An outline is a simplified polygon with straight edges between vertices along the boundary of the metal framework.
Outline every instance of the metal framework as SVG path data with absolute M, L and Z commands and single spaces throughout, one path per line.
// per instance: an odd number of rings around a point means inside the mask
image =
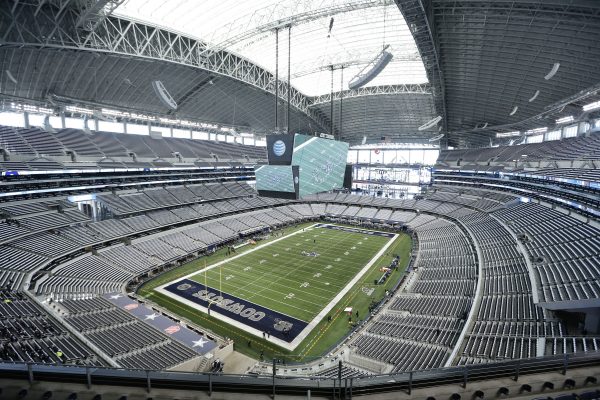
M 353 91 L 334 92 L 333 97 L 333 111 L 341 116 L 343 103 L 343 118 L 332 118 L 331 95 L 319 96 L 311 106 L 322 112 L 334 122 L 334 134 L 352 145 L 362 143 L 364 135 L 368 144 L 381 141 L 414 142 L 423 142 L 432 136 L 433 132 L 429 131 L 418 132 L 418 127 L 435 117 L 435 110 L 432 96 L 427 85 L 398 86 L 363 88 Z
M 354 128 L 349 137 L 370 132 L 391 132 L 395 120 L 405 119 L 399 126 L 402 135 L 408 135 L 416 122 L 428 117 L 423 123 L 440 114 L 443 118 L 441 129 L 450 146 L 461 147 L 488 146 L 496 131 L 508 128 L 519 129 L 550 126 L 554 120 L 580 111 L 580 92 L 600 82 L 600 69 L 596 68 L 600 55 L 600 2 L 593 0 L 552 1 L 530 0 L 395 0 L 417 46 L 429 83 L 424 85 L 399 85 L 364 88 L 308 98 L 286 82 L 290 77 L 276 84 L 275 76 L 248 59 L 185 35 L 155 26 L 110 15 L 113 6 L 122 0 L 5 0 L 0 3 L 0 52 L 7 55 L 3 64 L 16 71 L 28 66 L 26 78 L 41 76 L 33 69 L 47 60 L 60 59 L 62 67 L 84 61 L 89 68 L 103 64 L 119 70 L 151 59 L 174 64 L 183 78 L 189 72 L 202 72 L 214 75 L 220 84 L 212 91 L 214 96 L 226 96 L 244 87 L 246 114 L 239 124 L 257 127 L 256 116 L 265 112 L 265 107 L 253 103 L 259 94 L 268 93 L 285 104 L 289 94 L 291 108 L 307 130 L 327 132 L 332 129 L 331 110 L 323 105 L 344 98 L 344 131 Z M 313 0 L 301 0 L 296 4 L 275 5 L 255 11 L 244 24 L 231 23 L 217 45 L 258 42 L 267 31 L 281 25 L 300 24 L 328 15 L 351 11 L 348 7 L 375 7 L 390 4 L 390 0 L 358 0 L 351 6 L 348 0 L 339 0 L 321 8 Z M 47 81 L 18 82 L 24 90 L 10 92 L 16 84 L 5 81 L 9 94 L 24 97 L 36 89 L 35 100 L 42 100 L 55 86 L 66 87 L 57 77 L 60 73 L 53 70 L 46 74 Z M 115 96 L 130 104 L 134 97 L 123 88 L 101 88 L 103 101 L 112 101 Z M 357 52 L 346 59 L 332 60 L 328 65 L 348 67 L 345 72 L 350 75 L 350 64 L 365 57 Z M 303 77 L 324 66 L 308 65 L 308 71 L 298 68 L 299 61 L 293 65 L 298 72 L 292 78 Z M 188 99 L 190 110 L 200 102 L 194 92 L 179 91 L 183 99 Z M 209 92 L 205 77 L 198 76 L 190 87 Z M 93 86 L 82 71 L 78 83 L 81 93 Z M 556 63 L 562 65 L 551 79 L 543 78 Z M 98 53 L 106 53 L 95 63 L 86 58 Z M 294 35 L 295 43 L 303 43 L 300 27 Z M 137 71 L 154 73 L 151 68 L 137 65 Z M 12 65 L 10 52 L 22 51 Z M 98 75 L 105 77 L 113 71 L 102 70 Z M 418 57 L 412 49 L 405 57 Z M 77 52 L 73 57 L 53 57 Z M 271 107 L 269 102 L 269 127 L 271 127 Z M 34 50 L 39 54 L 31 55 L 25 52 Z M 554 104 L 567 104 L 555 109 Z
M 79 8 L 82 10 L 76 25 L 77 28 L 81 28 L 88 31 L 94 31 L 98 25 L 100 23 L 107 17 L 111 15 L 115 9 L 126 0 L 83 0 L 85 4 L 84 6 Z
M 342 13 L 374 7 L 379 7 L 393 4 L 394 0 L 363 0 L 337 4 L 328 4 L 314 10 L 314 0 L 300 0 L 291 4 L 292 8 L 287 7 L 287 3 L 278 3 L 256 10 L 249 19 L 247 17 L 235 19 L 214 34 L 219 42 L 213 46 L 209 47 L 207 51 L 217 51 L 230 48 L 234 45 L 279 28 L 293 26 Z M 248 30 L 248 26 L 253 27 Z
M 432 91 L 437 112 L 442 118 L 443 123 L 442 130 L 446 131 L 448 127 L 447 122 L 447 118 L 445 94 L 445 88 L 442 70 L 439 63 L 439 53 L 438 46 L 435 40 L 434 26 L 430 23 L 431 17 L 431 11 L 430 1 L 425 0 L 395 0 L 403 16 L 410 28 L 423 61 L 429 82 L 432 84 Z
M 344 61 L 339 63 L 327 64 L 327 60 L 324 56 L 320 58 L 315 60 L 314 63 L 319 66 L 312 68 L 304 69 L 304 68 L 297 72 L 292 74 L 291 78 L 296 78 L 312 74 L 316 72 L 322 71 L 329 70 L 332 65 L 336 69 L 344 68 L 356 65 L 363 65 L 369 63 L 373 58 L 357 58 L 352 60 Z M 421 56 L 417 53 L 412 54 L 406 54 L 394 55 L 394 61 L 421 61 Z
M 457 147 L 488 147 L 495 130 L 510 127 L 517 129 L 540 126 L 551 126 L 555 119 L 578 112 L 569 106 L 546 116 L 546 112 L 555 104 L 576 94 L 600 81 L 600 71 L 595 66 L 600 58 L 600 2 L 591 0 L 557 1 L 525 0 L 395 0 L 412 32 L 422 57 L 434 94 L 437 113 L 443 116 L 449 145 Z M 561 67 L 549 80 L 544 78 L 557 62 Z
M 384 86 L 364 87 L 353 90 L 347 90 L 335 92 L 333 94 L 333 100 L 347 99 L 352 98 L 365 96 L 384 95 L 411 94 L 431 94 L 431 86 L 427 83 L 422 84 L 409 84 Z M 312 97 L 310 103 L 310 107 L 325 103 L 330 103 L 332 94 L 328 93 L 320 96 Z
M 235 79 L 270 93 L 275 93 L 275 76 L 247 59 L 226 51 L 216 51 L 206 55 L 207 43 L 150 25 L 111 16 L 97 20 L 97 27 L 92 31 L 78 29 L 77 25 L 81 18 L 81 11 L 68 6 L 69 0 L 61 0 L 59 4 L 46 4 L 41 0 L 36 8 L 33 1 L 22 2 L 16 1 L 11 5 L 6 3 L 0 6 L 0 37 L 4 46 L 32 47 L 37 48 L 54 48 L 58 50 L 85 50 L 106 52 L 170 62 L 198 68 Z M 326 130 L 330 122 L 322 115 L 311 110 L 308 98 L 285 82 L 280 81 L 278 90 L 280 99 L 289 99 L 291 106 L 306 114 L 319 126 Z

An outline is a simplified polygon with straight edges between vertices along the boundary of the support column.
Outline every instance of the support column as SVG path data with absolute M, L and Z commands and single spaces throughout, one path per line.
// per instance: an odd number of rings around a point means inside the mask
M 277 133 L 279 132 L 278 117 L 279 90 L 279 76 L 278 72 L 279 58 L 279 28 L 276 28 L 275 31 L 276 46 L 275 57 L 275 125 L 275 129 Z
M 289 25 L 288 30 L 288 71 L 287 84 L 288 88 L 287 97 L 287 133 L 289 134 L 291 133 L 290 114 L 291 90 L 291 29 L 292 25 Z
M 331 72 L 331 78 L 330 99 L 330 135 L 334 135 L 334 100 L 333 101 L 334 93 L 334 69 L 333 65 L 330 66 Z
M 341 140 L 342 131 L 343 117 L 343 83 L 344 85 L 343 74 L 344 68 L 345 67 L 341 66 L 340 90 L 340 106 L 338 130 L 339 134 L 338 136 L 338 140 Z
M 97 202 L 94 200 L 93 199 L 91 203 L 92 215 L 92 219 L 94 222 L 98 221 Z

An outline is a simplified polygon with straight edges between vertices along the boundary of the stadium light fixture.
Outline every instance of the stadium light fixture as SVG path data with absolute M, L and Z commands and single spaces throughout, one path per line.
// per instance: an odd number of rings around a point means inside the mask
M 170 94 L 161 81 L 156 80 L 152 82 L 152 86 L 156 94 L 164 105 L 171 109 L 176 110 L 177 108 L 177 104 Z
M 73 106 L 66 106 L 65 109 L 66 112 L 75 113 L 85 115 L 93 115 L 93 110 L 91 109 L 81 107 Z
M 522 132 L 518 131 L 512 131 L 510 132 L 500 132 L 496 133 L 496 137 L 498 138 L 502 138 L 520 136 Z
M 53 115 L 55 111 L 49 108 L 41 107 L 29 104 L 24 104 L 12 102 L 10 105 L 10 108 L 19 112 L 28 112 L 38 114 L 44 114 Z
M 600 108 L 600 100 L 598 101 L 587 104 L 582 107 L 583 111 L 589 111 L 593 110 L 598 109 Z
M 540 127 L 542 128 L 537 128 L 529 130 L 524 132 L 525 135 L 532 135 L 541 133 L 545 133 L 547 131 L 547 127 Z
M 569 123 L 574 121 L 574 117 L 572 116 L 565 116 L 567 117 L 560 118 L 555 121 L 557 123 L 555 124 L 560 124 Z

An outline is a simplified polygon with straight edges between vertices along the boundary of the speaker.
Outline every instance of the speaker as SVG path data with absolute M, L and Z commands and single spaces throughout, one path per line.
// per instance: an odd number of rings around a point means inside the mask
M 152 86 L 156 94 L 165 105 L 173 110 L 177 109 L 177 104 L 176 102 L 169 93 L 165 87 L 162 82 L 157 80 L 152 82 Z

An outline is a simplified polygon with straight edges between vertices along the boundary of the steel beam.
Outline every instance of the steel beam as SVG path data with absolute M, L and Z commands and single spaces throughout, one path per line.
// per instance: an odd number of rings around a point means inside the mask
M 78 28 L 81 18 L 81 11 L 73 7 L 63 8 L 48 4 L 37 7 L 33 3 L 11 2 L 0 2 L 0 39 L 4 46 L 51 48 L 58 50 L 85 50 L 111 53 L 177 63 L 198 68 L 235 79 L 275 95 L 275 76 L 247 59 L 223 50 L 206 54 L 207 46 L 205 42 L 157 27 L 112 16 L 108 16 L 99 20 L 94 30 L 86 31 Z M 321 114 L 315 112 L 309 108 L 310 103 L 307 97 L 285 82 L 279 81 L 279 97 L 284 100 L 290 99 L 290 106 L 308 115 L 320 129 L 328 130 L 330 121 Z
M 333 94 L 333 100 L 339 100 L 342 98 L 346 99 L 350 98 L 366 96 L 381 95 L 414 94 L 423 94 L 432 95 L 431 88 L 428 82 L 421 84 L 414 84 L 392 85 L 383 86 L 363 87 L 353 90 L 347 90 L 335 92 Z M 331 94 L 328 93 L 323 95 L 312 97 L 310 100 L 310 107 L 329 102 L 331 101 Z

